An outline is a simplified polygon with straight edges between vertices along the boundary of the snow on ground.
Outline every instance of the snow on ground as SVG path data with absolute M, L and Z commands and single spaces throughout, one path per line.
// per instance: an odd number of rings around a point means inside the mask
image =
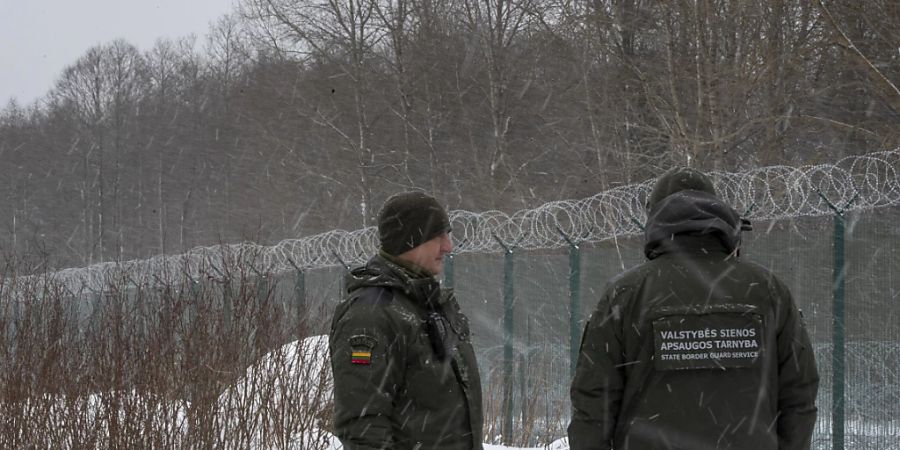
M 328 450 L 341 450 L 342 446 L 334 436 L 321 429 L 319 414 L 331 406 L 332 390 L 331 370 L 328 364 L 328 336 L 314 336 L 303 340 L 292 342 L 270 352 L 249 368 L 239 380 L 219 396 L 217 417 L 222 418 L 219 428 L 221 442 L 235 443 L 240 448 L 255 450 L 286 448 L 301 450 L 324 447 Z M 75 400 L 83 403 L 88 415 L 82 417 L 85 423 L 98 423 L 103 431 L 103 414 L 116 413 L 109 409 L 114 404 L 124 402 L 134 405 L 148 404 L 151 409 L 146 411 L 157 428 L 170 430 L 172 436 L 184 436 L 189 427 L 187 417 L 190 403 L 185 400 L 170 402 L 158 399 L 147 401 L 146 393 L 130 392 L 123 396 L 122 393 L 102 393 Z M 900 442 L 900 427 L 892 419 L 878 424 L 847 420 L 846 428 L 848 439 L 875 439 L 879 442 L 896 437 Z M 276 421 L 285 417 L 302 418 L 286 427 L 289 431 L 281 445 L 262 445 L 264 429 L 278 429 Z M 72 399 L 64 400 L 51 396 L 34 401 L 52 403 L 49 416 L 61 426 L 71 426 L 66 421 L 66 408 L 71 408 Z M 485 450 L 569 450 L 567 440 L 563 438 L 543 446 L 527 448 L 485 444 Z M 820 416 L 814 440 L 814 448 L 825 448 L 830 434 L 829 417 L 824 417 L 820 408 Z M 239 426 L 251 422 L 256 430 L 248 433 Z M 109 402 L 112 397 L 117 400 L 113 403 Z
M 225 448 L 239 448 L 253 450 L 307 450 L 313 448 L 323 448 L 327 450 L 343 450 L 337 438 L 321 428 L 320 414 L 330 408 L 332 393 L 331 371 L 328 362 L 328 336 L 314 336 L 303 340 L 291 342 L 266 354 L 246 370 L 241 378 L 219 395 L 211 420 L 216 420 L 217 442 Z M 110 417 L 116 417 L 120 420 L 135 420 L 130 415 L 140 408 L 140 420 L 150 420 L 154 430 L 161 430 L 173 439 L 172 444 L 180 445 L 192 426 L 188 418 L 192 403 L 185 399 L 171 400 L 148 397 L 149 393 L 132 390 L 128 392 L 103 392 L 75 399 L 52 396 L 35 399 L 26 408 L 48 408 L 48 417 L 63 429 L 74 427 L 89 427 L 99 434 L 99 442 L 105 442 L 103 436 L 110 432 Z M 524 448 L 485 444 L 485 450 L 525 450 Z M 532 449 L 567 450 L 568 446 L 560 441 L 547 446 Z M 273 430 L 281 429 L 287 433 L 273 444 Z M 72 423 L 74 410 L 81 415 L 76 418 L 78 423 Z M 287 417 L 292 423 L 284 423 Z
M 247 369 L 245 376 L 231 388 L 220 395 L 220 406 L 235 403 L 235 399 L 241 399 L 240 403 L 253 410 L 264 406 L 277 409 L 282 407 L 282 400 L 291 395 L 291 399 L 296 402 L 296 395 L 300 393 L 300 405 L 308 407 L 324 404 L 332 396 L 332 384 L 330 368 L 322 365 L 327 363 L 328 347 L 328 337 L 324 335 L 310 337 L 300 341 L 294 341 L 266 355 L 256 364 Z M 546 446 L 529 448 L 485 444 L 485 450 L 568 450 L 567 439 L 561 439 Z M 325 432 L 321 432 L 328 441 L 327 450 L 341 450 L 342 446 L 335 437 Z M 299 448 L 304 448 L 304 437 L 298 436 L 293 440 Z M 258 398 L 257 392 L 263 392 L 267 398 Z M 272 386 L 262 391 L 258 387 L 263 385 Z M 255 447 L 254 450 L 266 450 L 261 447 Z M 310 362 L 315 361 L 311 364 L 298 364 Z M 303 387 L 315 387 L 309 389 Z
M 327 335 L 310 337 L 304 340 L 290 343 L 267 355 L 257 364 L 247 370 L 246 378 L 242 380 L 233 389 L 241 390 L 244 384 L 254 384 L 257 377 L 269 377 L 283 365 L 277 361 L 320 361 L 307 367 L 292 365 L 287 366 L 295 376 L 286 378 L 298 380 L 295 387 L 318 385 L 318 394 L 305 393 L 302 401 L 308 405 L 314 405 L 318 402 L 324 402 L 331 398 L 331 387 L 330 368 L 321 366 L 327 362 L 328 346 Z M 846 426 L 847 435 L 852 439 L 852 435 L 859 437 L 875 437 L 886 438 L 897 437 L 900 441 L 900 427 L 890 422 L 880 424 L 864 423 L 858 421 L 848 420 Z M 569 450 L 566 437 L 540 447 L 509 447 L 498 445 L 484 444 L 485 450 Z M 829 434 L 830 422 L 823 416 L 820 407 L 820 417 L 815 438 L 820 440 Z M 339 450 L 343 448 L 333 435 L 322 432 L 327 437 L 329 445 L 328 450 Z M 251 403 L 258 406 L 263 400 L 259 399 Z M 820 444 L 813 448 L 825 448 Z M 280 403 L 280 397 L 276 397 L 275 401 Z M 254 450 L 268 450 L 259 447 Z M 300 359 L 294 359 L 299 355 Z

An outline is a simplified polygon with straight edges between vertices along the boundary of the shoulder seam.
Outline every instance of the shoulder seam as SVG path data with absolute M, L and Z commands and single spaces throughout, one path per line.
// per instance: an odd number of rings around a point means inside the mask
M 362 301 L 369 304 L 390 304 L 393 299 L 393 290 L 382 286 L 368 286 L 360 289 L 359 294 L 355 296 L 356 301 Z

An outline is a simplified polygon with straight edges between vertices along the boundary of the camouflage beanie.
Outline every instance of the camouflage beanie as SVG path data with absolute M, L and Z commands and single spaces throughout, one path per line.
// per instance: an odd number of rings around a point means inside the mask
M 445 210 L 436 199 L 421 192 L 406 192 L 393 195 L 387 200 L 379 213 L 378 220 L 378 231 L 382 250 L 391 255 L 396 256 L 414 248 L 444 232 L 449 232 L 451 228 L 448 216 Z
M 647 200 L 647 208 L 648 210 L 665 198 L 675 193 L 686 190 L 694 190 L 716 195 L 715 189 L 711 180 L 704 174 L 694 169 L 683 167 L 677 167 L 669 170 L 659 177 L 650 194 Z

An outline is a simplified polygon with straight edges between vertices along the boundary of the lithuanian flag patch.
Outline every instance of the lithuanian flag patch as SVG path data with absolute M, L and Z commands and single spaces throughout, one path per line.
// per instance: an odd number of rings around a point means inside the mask
M 351 351 L 351 364 L 367 365 L 371 364 L 372 356 L 372 351 L 377 343 L 376 339 L 367 335 L 353 335 L 349 340 Z
M 351 363 L 356 364 L 371 364 L 371 351 L 352 351 L 351 358 Z

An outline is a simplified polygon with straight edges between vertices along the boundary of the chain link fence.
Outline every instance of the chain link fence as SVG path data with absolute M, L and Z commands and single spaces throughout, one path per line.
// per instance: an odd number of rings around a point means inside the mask
M 719 194 L 754 224 L 754 230 L 745 235 L 742 256 L 768 267 L 789 285 L 802 311 L 815 344 L 821 379 L 815 448 L 833 448 L 833 436 L 841 436 L 848 448 L 900 448 L 900 279 L 900 150 L 847 158 L 832 164 L 798 167 L 767 167 L 740 173 L 711 173 Z M 643 261 L 641 233 L 645 215 L 644 203 L 655 179 L 643 183 L 616 188 L 585 199 L 549 202 L 537 208 L 513 213 L 451 211 L 456 249 L 445 275 L 445 284 L 452 285 L 472 322 L 485 386 L 485 409 L 494 421 L 487 424 L 489 441 L 509 441 L 508 423 L 516 427 L 519 446 L 546 443 L 564 435 L 569 413 L 568 393 L 573 353 L 584 321 L 597 302 L 607 279 Z M 247 243 L 194 249 L 184 254 L 69 269 L 34 277 L 15 277 L 2 284 L 3 299 L 14 303 L 20 285 L 39 292 L 42 280 L 51 280 L 77 299 L 93 299 L 111 285 L 148 288 L 186 278 L 197 284 L 228 285 L 228 273 L 250 271 L 271 295 L 259 296 L 279 302 L 283 313 L 327 333 L 328 314 L 341 297 L 343 272 L 377 251 L 377 237 L 373 227 L 352 231 L 338 230 L 266 246 Z M 842 266 L 839 295 L 835 265 Z M 835 392 L 844 399 L 840 408 L 835 407 Z M 316 310 L 322 317 L 300 317 Z M 844 247 L 840 260 L 834 249 Z

